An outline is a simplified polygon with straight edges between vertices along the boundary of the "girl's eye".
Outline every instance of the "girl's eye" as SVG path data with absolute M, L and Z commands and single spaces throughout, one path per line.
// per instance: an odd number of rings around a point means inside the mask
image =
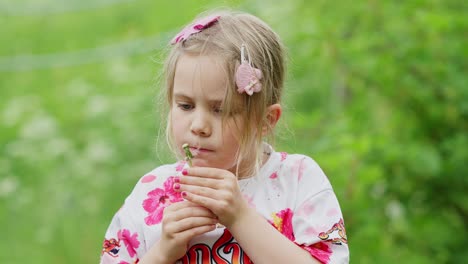
M 220 107 L 215 107 L 213 110 L 213 112 L 217 114 L 221 114 L 222 112 L 222 108 Z
M 184 104 L 180 103 L 179 105 L 178 103 L 178 107 L 183 110 L 186 111 L 192 110 L 193 108 L 194 107 L 190 104 Z

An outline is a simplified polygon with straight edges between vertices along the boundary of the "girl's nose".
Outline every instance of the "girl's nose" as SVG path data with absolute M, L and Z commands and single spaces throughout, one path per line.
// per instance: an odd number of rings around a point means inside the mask
M 200 112 L 195 114 L 190 127 L 192 133 L 198 136 L 206 137 L 210 136 L 212 131 L 211 126 L 208 115 Z

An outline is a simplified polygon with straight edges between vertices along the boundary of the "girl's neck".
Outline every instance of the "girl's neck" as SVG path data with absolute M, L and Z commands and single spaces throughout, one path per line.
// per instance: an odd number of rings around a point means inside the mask
M 252 171 L 252 169 L 246 169 L 242 170 L 242 168 L 247 168 L 250 166 L 245 166 L 241 163 L 235 173 L 237 176 L 238 180 L 247 179 L 255 176 L 263 165 L 267 162 L 271 155 L 271 148 L 265 148 L 263 152 L 262 153 L 261 161 L 257 169 L 255 166 Z

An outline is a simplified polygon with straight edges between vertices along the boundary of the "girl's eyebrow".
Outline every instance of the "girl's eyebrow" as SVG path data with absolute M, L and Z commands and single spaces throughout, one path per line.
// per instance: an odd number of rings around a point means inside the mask
M 182 93 L 174 93 L 174 95 L 173 95 L 175 99 L 187 99 L 191 100 L 191 97 L 188 96 Z
M 193 100 L 193 98 L 183 93 L 174 93 L 174 99 L 181 100 Z M 217 99 L 209 99 L 207 100 L 210 105 L 221 105 L 223 102 L 223 100 Z

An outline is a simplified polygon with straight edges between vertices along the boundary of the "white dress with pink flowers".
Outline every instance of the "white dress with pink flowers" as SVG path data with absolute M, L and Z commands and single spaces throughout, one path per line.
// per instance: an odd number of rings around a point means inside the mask
M 328 179 L 314 160 L 303 155 L 280 152 L 271 152 L 269 158 L 255 177 L 240 180 L 239 184 L 244 197 L 252 207 L 282 234 L 305 250 L 322 263 L 349 263 L 349 254 L 346 233 L 339 204 Z M 105 236 L 100 263 L 137 263 L 161 236 L 161 222 L 164 208 L 171 204 L 182 200 L 180 193 L 173 191 L 174 176 L 180 176 L 186 162 L 179 162 L 175 164 L 160 166 L 141 178 L 118 212 L 114 216 Z M 213 231 L 197 237 L 191 241 L 186 255 L 176 263 L 252 263 L 228 230 L 224 228 L 218 228 Z

